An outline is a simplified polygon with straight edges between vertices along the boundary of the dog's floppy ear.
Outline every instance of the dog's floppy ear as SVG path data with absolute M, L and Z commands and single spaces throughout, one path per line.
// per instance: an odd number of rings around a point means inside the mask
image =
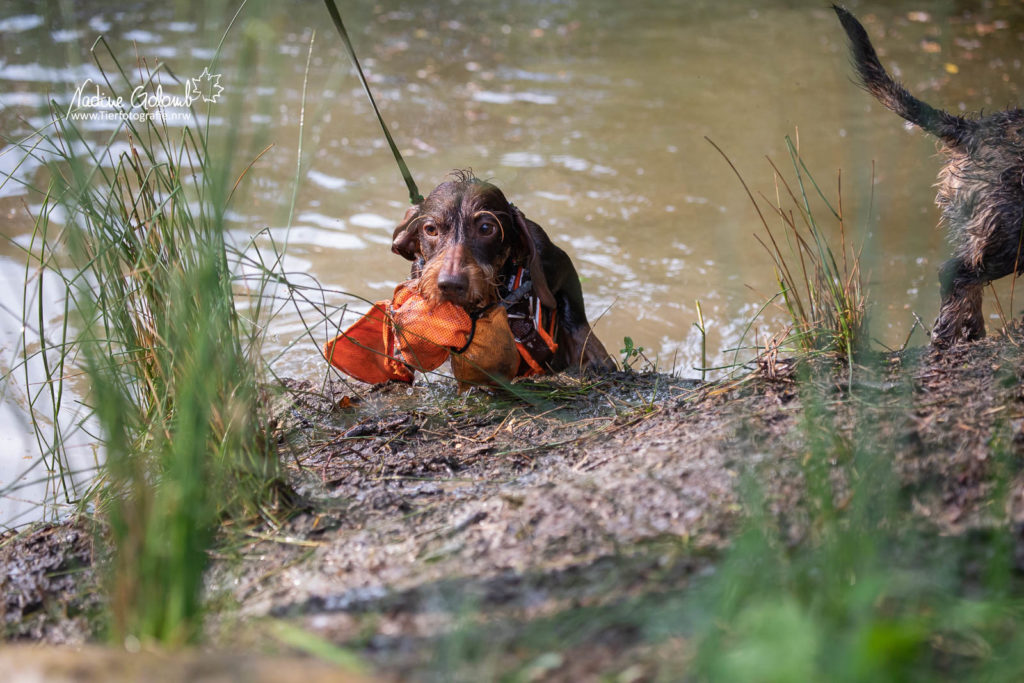
M 509 204 L 514 219 L 517 235 L 527 256 L 527 262 L 532 282 L 533 292 L 544 306 L 551 308 L 556 308 L 555 299 L 548 286 L 537 246 L 524 215 L 515 205 Z
M 420 215 L 421 205 L 414 205 L 407 210 L 402 221 L 396 228 L 393 234 L 392 251 L 410 261 L 417 260 L 419 253 L 419 227 L 412 225 Z

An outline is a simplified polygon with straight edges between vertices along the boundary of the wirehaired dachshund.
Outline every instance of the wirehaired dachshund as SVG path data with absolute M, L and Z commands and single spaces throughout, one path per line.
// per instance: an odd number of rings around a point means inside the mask
M 471 315 L 501 301 L 509 309 L 510 326 L 519 344 L 531 348 L 543 372 L 557 372 L 567 368 L 600 372 L 615 371 L 616 364 L 591 329 L 586 316 L 580 280 L 568 255 L 551 241 L 543 229 L 509 202 L 499 188 L 464 171 L 453 172 L 451 179 L 437 186 L 422 203 L 409 209 L 393 234 L 392 251 L 413 262 L 412 277 L 419 280 L 419 292 L 429 303 L 450 302 L 465 308 Z M 518 315 L 512 307 L 528 293 L 538 311 Z M 549 348 L 531 338 L 534 322 L 542 319 L 548 322 L 535 325 L 548 328 L 543 336 L 550 337 Z
M 944 348 L 962 341 L 976 340 L 986 335 L 982 307 L 983 286 L 1008 274 L 1024 272 L 1024 253 L 1022 247 L 1022 224 L 1024 220 L 1024 111 L 1016 108 L 988 115 L 958 116 L 932 107 L 914 97 L 885 71 L 862 25 L 846 9 L 833 5 L 834 9 L 849 39 L 853 63 L 863 86 L 886 107 L 940 140 L 947 161 L 940 172 L 936 201 L 949 228 L 955 255 L 940 268 L 941 304 L 932 334 L 932 346 Z

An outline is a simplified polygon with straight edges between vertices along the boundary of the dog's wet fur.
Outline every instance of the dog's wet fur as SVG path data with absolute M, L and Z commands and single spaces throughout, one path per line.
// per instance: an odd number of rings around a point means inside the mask
M 550 363 L 552 372 L 572 368 L 602 372 L 616 369 L 616 365 L 587 322 L 579 277 L 568 255 L 551 242 L 544 230 L 511 205 L 498 187 L 475 177 L 469 171 L 455 171 L 449 180 L 435 187 L 421 204 L 410 208 L 394 232 L 391 250 L 413 262 L 411 277 L 418 278 L 420 294 L 430 303 L 447 301 L 463 307 L 471 313 L 485 308 L 498 300 L 498 277 L 510 263 L 528 267 L 534 292 L 542 304 L 558 313 L 557 353 Z
M 932 334 L 932 344 L 940 348 L 984 337 L 985 331 L 982 309 L 982 290 L 989 282 L 1024 270 L 1024 251 L 1022 247 L 1022 224 L 1024 220 L 1024 110 L 1012 109 L 988 115 L 962 117 L 934 108 L 914 97 L 885 71 L 862 25 L 845 8 L 833 6 L 850 41 L 852 60 L 863 86 L 886 107 L 939 139 L 947 161 L 939 175 L 937 203 L 949 228 L 955 255 L 940 268 L 941 306 Z

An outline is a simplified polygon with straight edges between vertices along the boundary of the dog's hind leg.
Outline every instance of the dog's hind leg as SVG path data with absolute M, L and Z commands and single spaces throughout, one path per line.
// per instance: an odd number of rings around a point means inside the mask
M 557 272 L 561 281 L 555 297 L 559 318 L 558 322 L 559 332 L 557 340 L 560 348 L 556 355 L 555 364 L 559 369 L 569 367 L 599 373 L 616 371 L 617 366 L 593 331 L 586 317 L 582 288 L 578 275 L 568 256 L 553 244 L 550 250 L 552 259 L 560 263 Z
M 961 258 L 954 258 L 944 263 L 940 271 L 941 297 L 940 310 L 932 332 L 932 345 L 938 348 L 945 348 L 962 341 L 972 341 L 985 337 L 985 325 L 982 310 L 982 302 L 983 288 L 987 281 L 971 268 Z
M 556 297 L 557 305 L 560 316 L 559 355 L 562 364 L 599 373 L 616 371 L 617 366 L 593 331 L 586 318 L 582 302 L 582 293 L 575 294 L 572 289 L 579 289 L 577 284 L 576 288 L 568 287 L 569 293 L 560 292 Z

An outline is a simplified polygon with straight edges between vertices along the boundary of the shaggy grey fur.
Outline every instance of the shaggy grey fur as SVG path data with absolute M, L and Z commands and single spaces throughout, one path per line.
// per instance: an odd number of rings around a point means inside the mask
M 1024 110 L 1013 109 L 985 116 L 961 117 L 934 108 L 915 98 L 884 70 L 862 25 L 844 8 L 833 6 L 849 38 L 853 62 L 863 86 L 885 106 L 907 120 L 940 139 L 947 160 L 939 175 L 937 203 L 949 228 L 955 255 L 940 268 L 941 306 L 932 334 L 932 344 L 939 348 L 984 337 L 985 327 L 981 308 L 983 287 L 990 282 L 1015 272 L 1024 272 L 1024 254 L 1022 250 L 1022 228 L 1024 224 Z

